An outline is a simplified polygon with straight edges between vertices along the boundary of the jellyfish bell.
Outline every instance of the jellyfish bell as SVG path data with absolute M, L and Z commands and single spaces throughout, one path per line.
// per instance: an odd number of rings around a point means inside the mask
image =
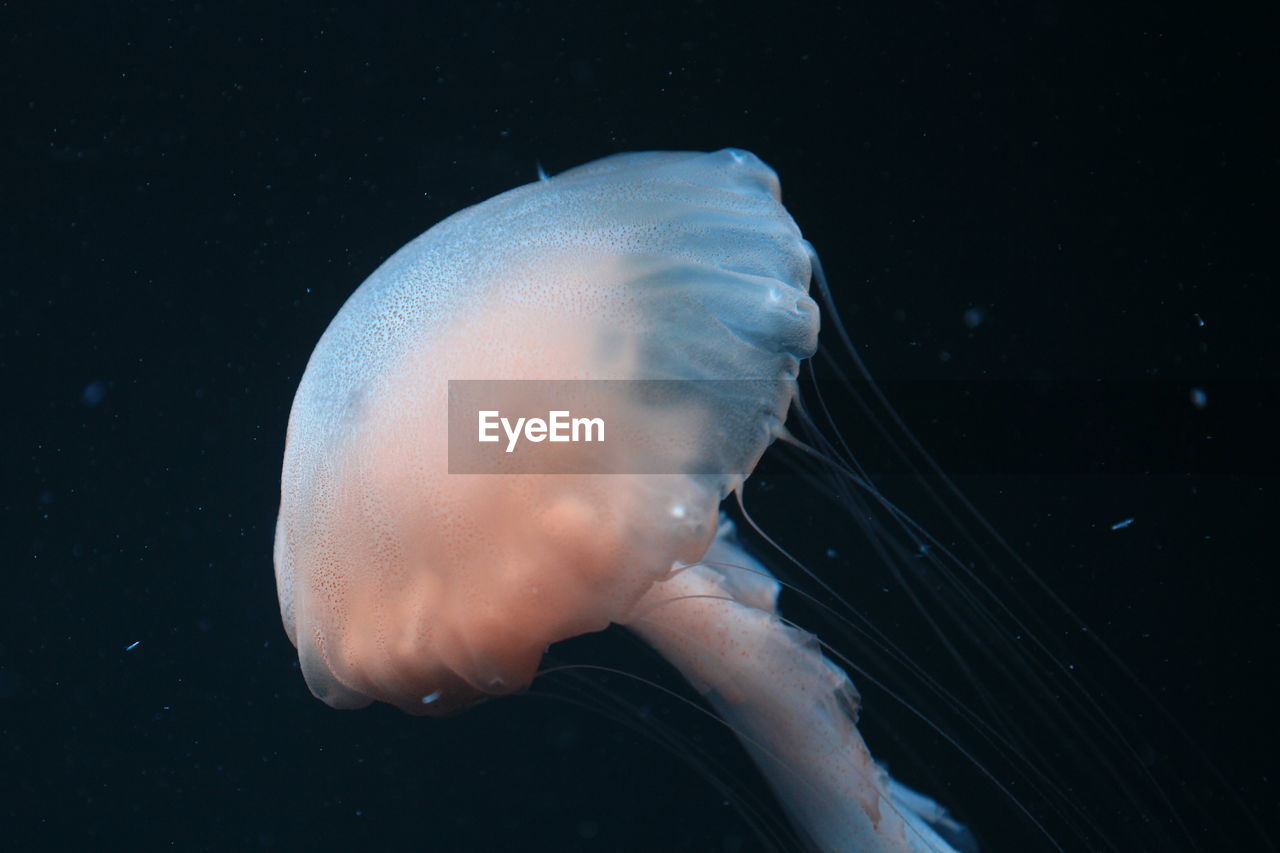
M 813 254 L 782 204 L 776 174 L 748 151 L 657 152 L 612 156 L 506 193 L 444 220 L 392 256 L 349 299 L 320 340 L 303 375 L 290 416 L 274 557 L 282 617 L 311 691 L 333 707 L 354 709 L 377 699 L 417 714 L 443 715 L 528 686 L 548 645 L 619 622 L 637 632 L 678 668 L 734 728 L 805 836 L 820 850 L 952 850 L 934 829 L 946 827 L 945 811 L 895 784 L 871 759 L 855 725 L 858 698 L 848 678 L 806 634 L 779 619 L 773 577 L 742 548 L 718 510 L 783 430 L 801 363 L 815 352 L 820 318 L 809 291 Z M 570 465 L 574 449 L 545 446 L 540 467 L 525 467 L 498 453 L 487 470 L 459 465 L 458 388 L 481 388 L 492 411 L 523 407 L 544 381 L 586 390 L 622 438 L 595 448 L 591 466 Z M 630 383 L 666 383 L 667 394 Z
M 527 683 L 546 644 L 618 621 L 674 559 L 694 560 L 704 551 L 716 527 L 716 506 L 730 482 L 677 476 L 605 478 L 449 476 L 446 417 L 450 380 L 603 380 L 765 377 L 789 380 L 814 346 L 818 314 L 806 291 L 810 264 L 797 230 L 778 201 L 776 177 L 754 157 L 733 150 L 715 155 L 649 154 L 615 156 L 515 190 L 447 219 L 395 254 L 352 296 L 321 339 L 302 379 L 290 418 L 276 554 L 284 624 L 300 650 L 309 685 L 333 705 L 378 698 L 413 709 L 412 695 L 433 684 L 423 674 L 402 682 L 402 653 L 419 662 L 437 659 L 481 693 L 506 692 Z M 786 415 L 788 386 L 777 384 L 771 400 L 704 401 L 703 409 L 645 421 L 652 440 L 746 475 Z M 589 578 L 572 597 L 575 606 L 538 607 L 525 599 L 533 588 L 548 597 L 573 575 Z M 569 566 L 552 540 L 586 549 Z M 518 657 L 496 638 L 508 633 L 525 639 Z M 498 593 L 527 603 L 505 612 L 492 601 Z M 614 427 L 640 421 L 640 413 L 621 412 Z

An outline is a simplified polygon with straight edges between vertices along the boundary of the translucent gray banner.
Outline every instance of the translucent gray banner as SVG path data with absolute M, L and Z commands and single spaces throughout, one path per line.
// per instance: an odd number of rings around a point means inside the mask
M 785 380 L 518 380 L 450 380 L 448 422 L 449 473 L 454 474 L 668 474 L 733 475 L 749 471 L 786 414 L 795 384 Z

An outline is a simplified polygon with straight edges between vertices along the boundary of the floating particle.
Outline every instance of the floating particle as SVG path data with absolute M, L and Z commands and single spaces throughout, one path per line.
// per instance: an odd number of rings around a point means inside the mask
M 81 396 L 81 400 L 84 405 L 88 407 L 96 406 L 104 400 L 107 392 L 107 387 L 105 382 L 96 380 L 87 384 L 82 391 Z

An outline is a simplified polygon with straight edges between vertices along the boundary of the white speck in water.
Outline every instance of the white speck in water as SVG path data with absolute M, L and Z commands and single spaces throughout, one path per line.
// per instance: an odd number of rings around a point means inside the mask
M 1197 409 L 1202 410 L 1207 407 L 1208 398 L 1206 392 L 1200 388 L 1193 388 L 1190 393 L 1190 400 L 1193 406 Z
M 1134 522 L 1134 518 L 1130 517 L 1115 523 L 1111 525 L 1111 530 L 1116 531 L 1128 527 Z
M 441 697 L 442 693 L 442 689 L 438 689 L 426 695 L 421 698 L 421 701 L 424 705 L 433 703 Z

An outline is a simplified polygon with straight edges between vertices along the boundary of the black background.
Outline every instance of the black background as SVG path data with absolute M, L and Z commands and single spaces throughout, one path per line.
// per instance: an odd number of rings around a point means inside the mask
M 5 589 L 0 595 L 0 845 L 36 848 L 321 849 L 380 843 L 423 849 L 733 850 L 764 847 L 750 822 L 764 821 L 786 848 L 777 815 L 728 736 L 664 693 L 599 674 L 582 708 L 545 696 L 555 684 L 443 721 L 412 719 L 386 707 L 340 714 L 309 697 L 277 617 L 270 554 L 287 407 L 312 345 L 351 290 L 396 248 L 449 213 L 533 178 L 621 150 L 738 146 L 754 151 L 779 171 L 789 209 L 823 258 L 845 321 L 871 371 L 895 389 L 973 379 L 1062 381 L 1070 394 L 993 406 L 901 392 L 903 416 L 1003 534 L 1188 729 L 1219 771 L 1178 778 L 1174 800 L 1208 804 L 1188 828 L 1200 850 L 1267 849 L 1238 803 L 1269 824 L 1276 807 L 1270 697 L 1276 674 L 1273 524 L 1280 484 L 1272 438 L 1280 369 L 1274 293 L 1276 146 L 1264 128 L 1275 110 L 1274 22 L 1238 12 L 1137 2 L 1091 6 L 1046 1 L 1010 4 L 497 4 L 99 3 L 0 5 L 4 104 L 2 362 L 5 380 Z M 988 850 L 1050 849 L 959 756 L 904 747 L 873 719 L 890 704 L 863 684 L 871 748 L 967 820 Z M 786 477 L 748 497 L 780 540 L 826 548 L 840 514 Z M 599 662 L 677 685 L 639 646 L 613 632 L 556 650 L 557 659 Z M 599 687 L 627 691 L 636 727 L 602 717 Z M 727 805 L 720 778 L 753 792 L 749 805 Z M 831 563 L 832 582 L 861 569 L 854 555 Z M 686 763 L 695 748 L 721 766 L 712 773 Z M 1109 792 L 1081 791 L 1080 800 L 1105 810 Z M 692 742 L 669 750 L 653 742 L 675 731 Z M 1148 850 L 1139 831 L 1112 846 Z M 1197 386 L 1209 395 L 1203 412 L 1187 400 Z

